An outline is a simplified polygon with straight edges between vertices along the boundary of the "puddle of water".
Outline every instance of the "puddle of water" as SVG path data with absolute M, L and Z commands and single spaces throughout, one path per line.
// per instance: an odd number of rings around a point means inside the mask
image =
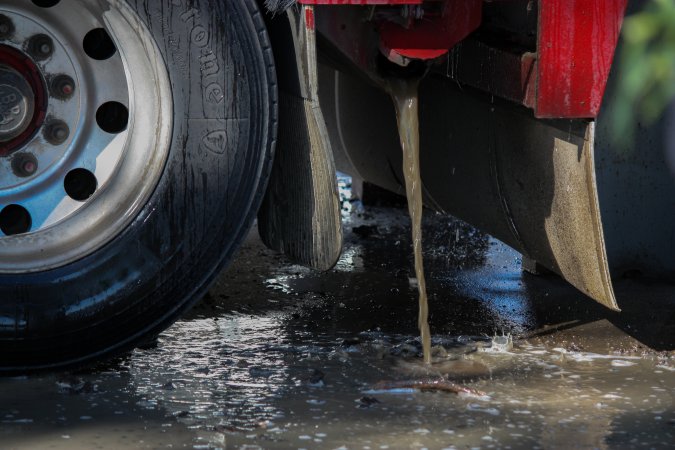
M 671 372 L 657 367 L 664 362 L 642 357 L 575 352 L 518 342 L 509 350 L 499 338 L 494 346 L 491 337 L 435 337 L 433 363 L 425 374 L 486 394 L 482 395 L 456 394 L 442 390 L 422 393 L 419 389 L 377 389 L 396 380 L 410 380 L 411 373 L 419 375 L 420 341 L 411 336 L 373 331 L 352 334 L 345 330 L 322 331 L 310 321 L 289 321 L 286 314 L 274 312 L 253 317 L 238 315 L 180 323 L 162 337 L 156 350 L 134 353 L 129 366 L 136 394 L 152 405 L 159 405 L 190 429 L 217 435 L 231 446 L 258 445 L 262 448 L 340 448 L 377 448 L 520 447 L 567 447 L 573 432 L 576 446 L 615 449 L 633 445 L 668 446 L 675 428 L 675 382 Z M 212 438 L 207 445 L 218 446 Z
M 508 341 L 508 333 L 531 327 L 531 298 L 549 293 L 550 283 L 541 292 L 523 279 L 513 252 L 442 217 L 426 216 L 427 260 L 431 322 L 437 332 L 432 338 L 432 365 L 420 365 L 422 346 L 414 323 L 408 320 L 417 306 L 411 303 L 409 233 L 405 212 L 390 212 L 365 223 L 378 229 L 371 237 L 350 237 L 346 254 L 336 270 L 324 275 L 281 262 L 258 244 L 247 244 L 242 255 L 199 307 L 160 336 L 156 345 L 85 373 L 0 380 L 0 447 L 5 448 L 196 448 L 375 448 L 669 448 L 675 440 L 675 361 L 672 354 L 577 350 L 578 338 L 570 343 L 550 333 L 550 346 L 537 339 Z M 446 390 L 390 389 L 392 381 L 440 380 L 474 391 L 454 393 Z M 435 240 L 435 231 L 458 227 L 461 243 Z M 570 309 L 571 288 L 558 303 L 545 303 L 546 308 Z M 349 226 L 362 225 L 352 217 Z

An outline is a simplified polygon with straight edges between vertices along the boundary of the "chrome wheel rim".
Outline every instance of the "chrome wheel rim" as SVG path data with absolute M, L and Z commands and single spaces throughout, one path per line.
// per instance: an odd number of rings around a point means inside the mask
M 169 149 L 173 123 L 172 96 L 165 63 L 150 33 L 132 9 L 122 0 L 6 0 L 0 7 L 0 273 L 20 273 L 44 271 L 68 264 L 92 253 L 113 239 L 136 217 L 154 190 L 163 171 Z

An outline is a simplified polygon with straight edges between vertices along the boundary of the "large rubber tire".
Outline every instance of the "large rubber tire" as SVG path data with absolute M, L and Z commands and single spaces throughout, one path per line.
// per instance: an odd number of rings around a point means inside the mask
M 254 0 L 127 0 L 130 5 L 147 25 L 165 59 L 173 93 L 174 121 L 171 147 L 166 165 L 152 197 L 132 223 L 110 243 L 94 253 L 74 263 L 46 272 L 0 276 L 0 373 L 13 373 L 80 365 L 133 348 L 135 344 L 161 332 L 202 296 L 214 278 L 225 266 L 251 227 L 262 198 L 272 162 L 277 120 L 277 96 L 274 64 L 269 41 L 261 13 Z

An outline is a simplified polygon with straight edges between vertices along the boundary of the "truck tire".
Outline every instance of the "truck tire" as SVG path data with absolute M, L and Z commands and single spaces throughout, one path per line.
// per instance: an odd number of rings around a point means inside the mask
M 277 122 L 277 96 L 274 63 L 262 16 L 254 0 L 5 0 L 0 7 L 0 198 L 0 374 L 77 366 L 127 350 L 167 328 L 207 290 L 214 277 L 224 268 L 251 227 L 262 198 L 271 167 Z

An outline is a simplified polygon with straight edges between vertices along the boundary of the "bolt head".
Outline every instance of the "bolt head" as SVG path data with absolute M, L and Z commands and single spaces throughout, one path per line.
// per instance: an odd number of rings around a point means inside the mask
M 22 153 L 16 155 L 12 160 L 12 167 L 14 174 L 18 177 L 24 178 L 29 177 L 33 175 L 37 172 L 38 168 L 38 161 L 36 157 L 32 154 L 28 153 Z
M 48 36 L 44 34 L 38 34 L 31 37 L 28 42 L 27 47 L 28 52 L 37 60 L 42 60 L 47 58 L 51 56 L 54 50 L 53 40 Z
M 51 85 L 51 95 L 57 98 L 64 100 L 70 98 L 74 94 L 75 90 L 75 83 L 73 79 L 67 75 L 58 75 L 52 80 Z
M 32 174 L 37 170 L 37 166 L 34 162 L 30 161 L 25 161 L 22 166 L 23 170 L 27 173 Z
M 46 140 L 53 145 L 59 145 L 63 143 L 69 138 L 70 132 L 68 125 L 65 122 L 58 120 L 50 122 L 45 129 L 44 135 Z
M 64 139 L 68 137 L 68 132 L 64 127 L 58 126 L 60 127 L 55 127 L 53 131 L 53 136 L 58 140 L 66 140 Z

